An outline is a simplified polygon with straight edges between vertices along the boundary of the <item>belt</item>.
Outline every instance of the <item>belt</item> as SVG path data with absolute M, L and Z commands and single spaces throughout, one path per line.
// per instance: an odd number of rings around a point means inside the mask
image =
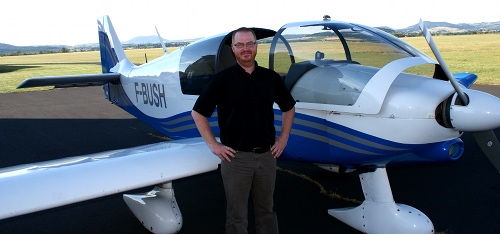
M 238 151 L 247 152 L 251 152 L 255 153 L 260 154 L 267 152 L 270 150 L 270 146 L 264 146 L 262 147 L 254 147 L 253 149 L 247 150 L 240 150 Z

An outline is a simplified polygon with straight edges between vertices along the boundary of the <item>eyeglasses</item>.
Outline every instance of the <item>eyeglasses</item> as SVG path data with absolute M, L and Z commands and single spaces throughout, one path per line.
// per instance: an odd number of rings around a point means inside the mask
M 235 47 L 240 49 L 244 47 L 251 48 L 252 48 L 258 43 L 254 42 L 249 42 L 245 44 L 243 43 L 239 43 L 233 44 Z

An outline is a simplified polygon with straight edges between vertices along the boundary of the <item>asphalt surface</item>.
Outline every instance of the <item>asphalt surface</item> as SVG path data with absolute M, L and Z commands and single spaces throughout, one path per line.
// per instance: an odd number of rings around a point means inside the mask
M 163 141 L 162 135 L 106 100 L 100 87 L 89 87 L 24 93 L 0 94 L 0 168 L 14 165 L 48 160 L 140 145 Z M 477 145 L 470 133 L 461 136 L 467 147 L 461 159 L 451 164 L 387 169 L 396 202 L 412 206 L 422 211 L 432 220 L 437 233 L 500 233 L 500 175 L 489 162 Z M 279 161 L 275 199 L 275 209 L 278 215 L 281 233 L 360 233 L 327 214 L 327 209 L 354 206 L 358 204 L 337 198 L 331 198 L 321 193 L 319 185 L 329 192 L 336 193 L 347 199 L 363 200 L 358 174 L 335 174 L 309 164 Z M 149 233 L 129 211 L 120 194 L 105 197 L 26 215 L 0 220 L 0 233 Z M 184 223 L 180 233 L 223 233 L 225 201 L 219 170 L 179 180 L 174 182 L 176 197 L 184 218 Z M 482 90 L 500 97 L 500 86 L 475 86 L 471 88 Z M 134 193 L 149 191 L 149 187 L 127 192 Z M 310 180 L 299 177 L 295 173 L 307 176 Z M 0 188 L 0 192 L 9 192 L 8 188 Z M 500 129 L 495 133 L 500 137 Z

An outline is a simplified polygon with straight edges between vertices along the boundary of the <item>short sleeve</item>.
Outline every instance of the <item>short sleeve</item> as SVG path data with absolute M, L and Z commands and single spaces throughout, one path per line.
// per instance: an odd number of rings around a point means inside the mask
M 219 85 L 218 79 L 216 76 L 212 76 L 200 95 L 196 101 L 194 105 L 193 110 L 197 112 L 206 117 L 210 117 L 213 113 L 217 104 L 218 97 L 219 91 L 218 93 Z

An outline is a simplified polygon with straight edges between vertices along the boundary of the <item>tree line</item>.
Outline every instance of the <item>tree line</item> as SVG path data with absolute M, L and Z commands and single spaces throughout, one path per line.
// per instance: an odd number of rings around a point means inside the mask
M 0 51 L 0 56 L 16 56 L 25 55 L 44 54 L 61 53 L 78 52 L 99 51 L 100 49 L 98 44 L 92 44 L 94 45 L 89 45 L 69 47 L 59 47 L 50 49 L 42 48 L 44 49 L 39 49 L 35 46 L 28 49 L 20 49 L 13 51 Z M 144 44 L 124 44 L 122 45 L 124 49 L 139 49 L 158 48 L 162 48 L 161 43 L 148 43 Z M 170 43 L 165 43 L 166 47 L 180 47 L 188 45 L 191 42 L 168 42 Z

